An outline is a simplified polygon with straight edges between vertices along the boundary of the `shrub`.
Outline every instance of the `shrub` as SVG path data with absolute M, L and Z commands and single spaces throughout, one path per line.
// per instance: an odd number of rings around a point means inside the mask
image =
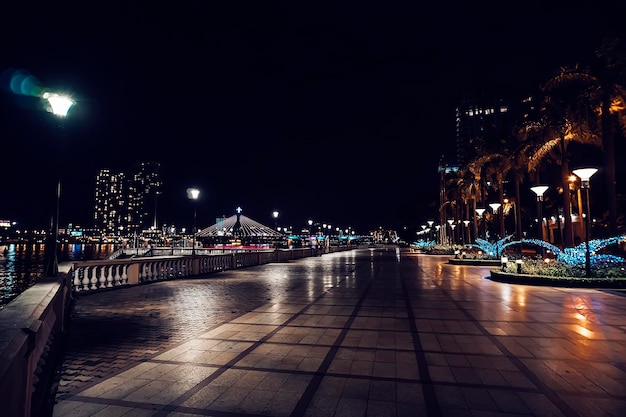
M 524 258 L 521 267 L 521 274 L 539 276 L 562 277 L 585 278 L 586 272 L 584 267 L 568 265 L 560 261 L 552 259 L 548 262 L 535 258 Z M 592 278 L 622 278 L 626 277 L 626 265 L 622 264 L 594 264 L 590 270 Z M 518 273 L 517 264 L 513 260 L 508 262 L 504 269 L 504 272 L 514 273 Z

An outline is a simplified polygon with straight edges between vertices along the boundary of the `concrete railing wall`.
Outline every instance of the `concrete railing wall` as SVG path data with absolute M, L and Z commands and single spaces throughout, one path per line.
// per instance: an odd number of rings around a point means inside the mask
M 63 346 L 62 340 L 66 336 L 72 301 L 75 295 L 166 280 L 203 275 L 227 270 L 277 262 L 281 262 L 333 252 L 351 250 L 354 246 L 316 248 L 305 248 L 189 256 L 155 256 L 143 258 L 122 259 L 76 262 L 60 266 L 59 278 L 44 278 L 25 291 L 0 310 L 0 382 L 1 416 L 22 417 L 40 417 L 49 409 L 50 390 L 59 355 Z
M 1 416 L 26 417 L 37 416 L 46 407 L 58 356 L 62 345 L 61 341 L 65 334 L 70 305 L 71 295 L 69 275 L 61 272 L 59 279 L 42 279 L 13 300 L 0 311 L 0 395 L 2 406 Z

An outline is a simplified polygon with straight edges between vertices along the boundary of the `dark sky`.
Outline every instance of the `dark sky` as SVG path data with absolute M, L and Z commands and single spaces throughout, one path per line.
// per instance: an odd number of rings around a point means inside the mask
M 201 1 L 153 2 L 10 2 L 0 13 L 0 73 L 20 69 L 34 76 L 42 87 L 71 93 L 77 103 L 68 116 L 62 136 L 52 115 L 43 111 L 41 99 L 0 91 L 0 129 L 3 180 L 0 217 L 35 226 L 47 225 L 51 214 L 58 160 L 62 161 L 63 187 L 60 219 L 90 226 L 95 175 L 100 168 L 130 170 L 133 163 L 155 159 L 163 165 L 164 192 L 159 215 L 161 223 L 189 226 L 194 212 L 184 190 L 196 185 L 202 192 L 198 205 L 198 226 L 209 226 L 219 214 L 231 215 L 238 205 L 253 219 L 271 225 L 271 211 L 280 210 L 280 223 L 301 227 L 310 218 L 363 232 L 378 226 L 398 228 L 407 224 L 419 224 L 435 215 L 434 203 L 438 198 L 437 166 L 440 155 L 454 159 L 454 111 L 459 98 L 466 91 L 487 90 L 502 96 L 521 96 L 534 89 L 561 65 L 588 60 L 605 35 L 621 35 L 626 8 L 622 2 L 571 2 L 557 7 L 546 2 L 437 2 L 433 4 L 413 1 L 359 2 L 213 2 Z

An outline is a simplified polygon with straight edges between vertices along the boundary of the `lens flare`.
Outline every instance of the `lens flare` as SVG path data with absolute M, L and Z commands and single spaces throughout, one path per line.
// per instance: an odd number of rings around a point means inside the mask
M 41 82 L 34 76 L 27 71 L 22 69 L 9 68 L 0 75 L 0 84 L 4 90 L 6 90 L 18 95 L 23 95 L 35 97 L 41 97 L 43 90 Z

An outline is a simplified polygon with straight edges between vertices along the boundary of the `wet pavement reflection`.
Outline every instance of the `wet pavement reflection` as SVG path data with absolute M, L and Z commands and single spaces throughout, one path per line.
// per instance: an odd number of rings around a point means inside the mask
M 422 255 L 390 246 L 385 248 L 363 249 L 218 273 L 201 278 L 162 282 L 78 297 L 72 320 L 67 353 L 60 374 L 53 416 L 435 416 L 624 416 L 626 411 L 626 306 L 622 292 L 528 286 L 490 281 L 488 267 L 448 265 L 447 257 Z

